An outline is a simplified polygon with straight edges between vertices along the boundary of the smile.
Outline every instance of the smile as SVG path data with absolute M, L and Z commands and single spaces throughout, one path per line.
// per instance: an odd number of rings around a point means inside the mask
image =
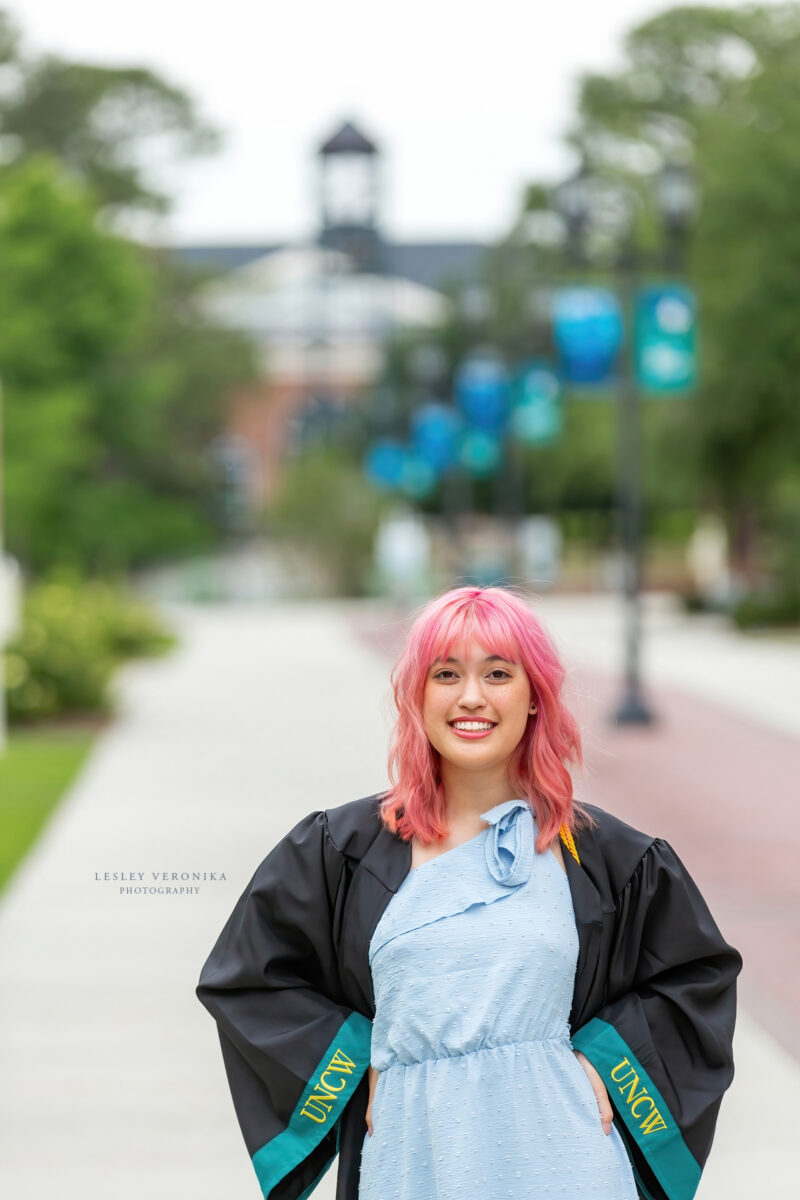
M 496 723 L 487 721 L 464 720 L 448 722 L 449 726 L 459 737 L 471 739 L 475 739 L 485 737 L 492 731 Z

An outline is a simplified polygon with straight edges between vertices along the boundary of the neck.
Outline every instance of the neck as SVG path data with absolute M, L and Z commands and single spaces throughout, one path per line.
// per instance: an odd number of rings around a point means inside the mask
M 515 798 L 517 794 L 511 785 L 505 764 L 482 771 L 478 770 L 470 771 L 457 767 L 442 759 L 440 765 L 442 784 L 449 822 L 464 822 L 477 821 L 482 813 L 507 800 Z

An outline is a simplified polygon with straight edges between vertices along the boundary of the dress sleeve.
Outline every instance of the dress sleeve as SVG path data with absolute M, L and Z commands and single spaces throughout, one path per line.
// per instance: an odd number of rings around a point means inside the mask
M 648 1200 L 692 1200 L 711 1147 L 722 1096 L 733 1080 L 734 1069 L 732 1046 L 736 1009 L 736 979 L 742 967 L 741 954 L 723 939 L 699 890 L 668 842 L 655 838 L 617 898 L 613 941 L 604 1007 L 572 1035 L 572 1047 L 583 1052 L 603 1078 L 641 1195 Z
M 326 814 L 317 811 L 300 821 L 261 863 L 232 911 L 202 970 L 195 994 L 216 1021 L 224 1065 L 238 1121 L 265 1199 L 300 1200 L 310 1194 L 337 1154 L 341 1116 L 369 1064 L 372 1022 L 347 1005 L 341 996 L 331 918 L 343 877 L 344 861 L 328 835 Z

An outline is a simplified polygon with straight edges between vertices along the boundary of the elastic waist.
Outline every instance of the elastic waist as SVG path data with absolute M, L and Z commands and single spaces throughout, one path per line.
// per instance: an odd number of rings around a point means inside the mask
M 480 1046 L 472 1050 L 459 1051 L 451 1054 L 432 1055 L 407 1061 L 396 1058 L 383 1070 L 387 1070 L 397 1066 L 412 1067 L 426 1063 L 464 1058 L 474 1055 L 512 1048 L 560 1044 L 572 1049 L 569 1035 L 559 1035 L 554 1037 L 516 1040 Z

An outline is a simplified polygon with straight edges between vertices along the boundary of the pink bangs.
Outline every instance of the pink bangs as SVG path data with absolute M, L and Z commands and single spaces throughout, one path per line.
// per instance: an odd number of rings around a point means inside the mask
M 381 797 L 380 813 L 385 826 L 403 838 L 429 842 L 447 835 L 446 806 L 441 783 L 438 752 L 429 743 L 423 723 L 423 700 L 427 674 L 435 659 L 446 658 L 454 646 L 475 639 L 489 651 L 521 664 L 526 672 L 537 707 L 512 758 L 509 774 L 513 793 L 529 801 L 539 826 L 536 851 L 547 849 L 565 823 L 571 830 L 592 820 L 574 798 L 569 763 L 583 763 L 579 727 L 560 699 L 565 672 L 552 642 L 522 595 L 503 587 L 463 587 L 449 591 L 426 604 L 413 622 L 404 650 L 391 671 L 391 682 L 397 714 L 389 752 L 389 775 L 392 785 Z

